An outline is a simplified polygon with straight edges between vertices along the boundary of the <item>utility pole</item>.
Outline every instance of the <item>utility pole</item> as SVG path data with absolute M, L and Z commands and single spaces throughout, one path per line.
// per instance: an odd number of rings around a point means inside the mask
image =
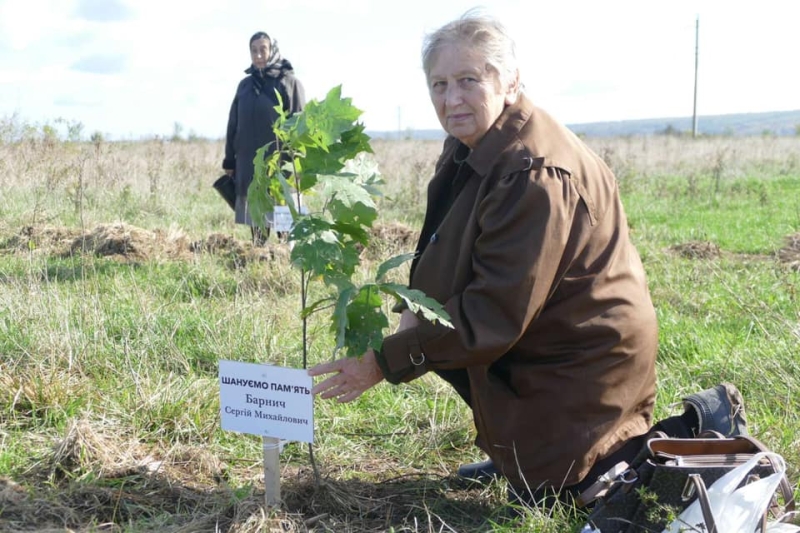
M 696 19 L 696 30 L 695 35 L 696 39 L 695 54 L 695 65 L 694 88 L 693 120 L 693 138 L 696 138 L 698 134 L 697 100 L 698 76 L 699 48 L 699 14 Z

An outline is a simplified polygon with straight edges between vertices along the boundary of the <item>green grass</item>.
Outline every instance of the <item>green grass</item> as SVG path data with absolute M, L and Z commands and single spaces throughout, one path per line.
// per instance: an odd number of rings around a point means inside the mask
M 771 254 L 783 244 L 782 239 L 800 228 L 800 179 L 796 176 L 767 179 L 751 178 L 727 180 L 720 185 L 711 177 L 690 179 L 677 177 L 660 179 L 647 185 L 647 189 L 626 195 L 625 201 L 631 226 L 647 240 L 658 246 L 665 246 L 690 241 L 711 241 L 728 252 L 751 254 Z
M 264 509 L 260 438 L 224 431 L 219 426 L 217 360 L 269 362 L 291 367 L 302 367 L 302 333 L 298 318 L 300 278 L 283 255 L 255 255 L 244 241 L 248 235 L 209 187 L 216 172 L 214 149 L 202 144 L 193 159 L 167 145 L 165 154 L 138 146 L 107 149 L 121 161 L 126 154 L 165 159 L 159 190 L 172 177 L 177 193 L 151 196 L 148 163 L 130 156 L 131 177 L 115 171 L 108 158 L 87 169 L 82 203 L 76 202 L 74 167 L 67 164 L 79 148 L 62 154 L 67 163 L 40 163 L 55 173 L 32 175 L 26 188 L 0 183 L 0 530 L 229 532 L 281 531 L 496 531 L 566 532 L 581 522 L 580 514 L 564 508 L 550 514 L 528 509 L 517 523 L 501 523 L 506 489 L 501 481 L 483 487 L 465 487 L 452 474 L 460 463 L 483 458 L 474 444 L 471 413 L 448 386 L 432 375 L 400 387 L 382 384 L 349 405 L 316 400 L 314 463 L 305 444 L 287 443 L 281 455 L 284 510 L 275 513 Z M 754 435 L 783 455 L 790 465 L 791 481 L 799 479 L 800 449 L 800 271 L 779 261 L 776 252 L 800 229 L 800 176 L 732 169 L 721 177 L 700 166 L 684 174 L 642 173 L 633 182 L 621 181 L 633 238 L 643 258 L 659 322 L 657 418 L 674 414 L 681 397 L 726 380 L 738 384 L 747 402 L 749 426 Z M 29 236 L 23 228 L 69 228 L 79 236 L 97 225 L 118 222 L 152 231 L 173 227 L 189 243 L 220 233 L 237 239 L 244 250 L 127 257 L 68 252 L 70 240 Z M 424 210 L 424 178 L 438 145 L 379 145 L 389 193 L 381 204 L 381 225 L 401 221 L 418 225 Z M 330 359 L 334 339 L 322 317 L 313 317 L 308 330 L 308 363 Z M 408 250 L 408 244 L 378 243 L 378 256 L 365 255 L 365 268 L 374 268 L 388 254 Z M 693 254 L 682 253 L 685 247 L 705 243 Z M 408 167 L 392 161 L 399 150 Z

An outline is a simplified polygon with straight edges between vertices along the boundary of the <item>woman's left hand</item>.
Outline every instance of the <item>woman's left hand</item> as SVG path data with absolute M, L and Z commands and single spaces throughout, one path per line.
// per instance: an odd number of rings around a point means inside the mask
M 322 399 L 336 398 L 342 403 L 353 401 L 370 388 L 381 382 L 384 378 L 375 358 L 374 352 L 370 349 L 360 358 L 350 357 L 316 365 L 308 370 L 308 375 L 315 376 L 327 374 L 334 374 L 312 388 L 312 395 L 320 394 Z

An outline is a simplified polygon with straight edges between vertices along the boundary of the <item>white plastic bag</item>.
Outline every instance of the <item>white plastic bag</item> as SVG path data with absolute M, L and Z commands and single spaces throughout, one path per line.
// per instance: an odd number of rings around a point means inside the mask
M 795 533 L 800 532 L 800 527 L 792 524 L 779 522 L 769 522 L 766 529 L 766 533 Z
M 749 460 L 726 474 L 711 485 L 707 490 L 709 503 L 718 533 L 754 533 L 769 505 L 786 471 L 785 462 L 780 455 L 770 452 L 762 452 L 756 454 Z M 677 533 L 681 531 L 707 531 L 699 498 L 690 504 L 662 533 Z M 764 457 L 770 460 L 776 472 L 736 489 Z M 775 532 L 792 531 L 775 528 Z

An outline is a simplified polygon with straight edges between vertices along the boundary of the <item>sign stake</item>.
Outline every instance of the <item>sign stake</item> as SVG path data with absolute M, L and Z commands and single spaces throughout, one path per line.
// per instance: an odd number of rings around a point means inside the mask
M 280 460 L 279 462 L 280 446 L 279 439 L 271 437 L 262 437 L 264 469 L 265 499 L 265 503 L 268 508 L 280 506 L 281 501 L 280 484 Z

